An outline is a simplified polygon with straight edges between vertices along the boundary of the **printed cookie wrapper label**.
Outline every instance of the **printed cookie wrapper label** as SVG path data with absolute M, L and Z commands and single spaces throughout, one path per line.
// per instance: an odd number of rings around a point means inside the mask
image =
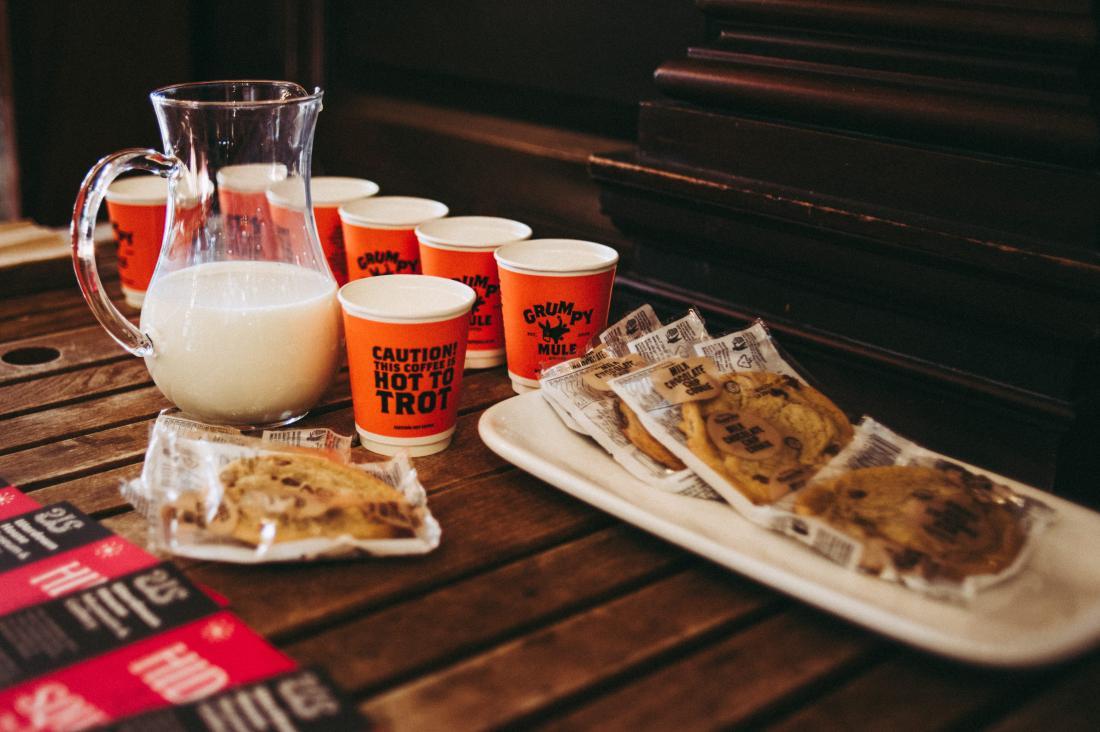
M 719 338 L 707 340 L 695 344 L 694 349 L 696 355 L 707 357 L 713 361 L 719 373 L 724 374 L 738 372 L 765 371 L 791 376 L 805 383 L 805 379 L 789 363 L 780 352 L 774 340 L 762 321 L 758 320 L 748 328 L 728 334 Z
M 348 274 L 351 280 L 373 276 L 396 274 L 421 274 L 419 244 L 413 229 L 375 229 L 349 224 L 345 222 L 342 226 L 346 250 Z
M 109 580 L 158 563 L 156 557 L 115 535 L 68 503 L 63 503 L 33 509 L 28 513 L 6 519 L 0 525 L 0 545 L 11 542 L 17 549 L 16 554 L 0 552 L 0 563 L 6 558 L 15 561 L 15 567 L 8 561 L 0 573 L 4 588 L 0 596 L 0 613 L 7 613 L 38 603 L 103 584 Z
M 465 284 L 474 290 L 476 297 L 469 316 L 468 352 L 499 351 L 504 348 L 504 333 L 500 286 L 500 279 L 493 251 L 458 251 L 421 245 L 420 250 L 424 274 L 448 278 Z
M 275 445 L 281 445 L 310 448 L 333 451 L 345 458 L 349 457 L 353 437 L 349 435 L 342 435 L 328 428 L 296 428 L 298 429 L 264 430 L 261 436 L 262 441 Z
M 369 726 L 366 721 L 319 668 L 312 668 L 287 673 L 209 696 L 200 701 L 151 712 L 110 725 L 105 730 L 116 732 L 160 732 L 164 730 L 185 730 L 197 732 L 226 732 L 230 730 L 244 730 L 241 720 L 248 720 L 247 730 L 271 730 L 281 732 L 322 732 L 365 729 Z
M 618 321 L 610 326 L 598 337 L 597 342 L 604 346 L 616 356 L 626 356 L 629 352 L 628 345 L 630 341 L 655 330 L 662 326 L 652 306 L 645 304 L 630 312 Z
M 353 438 L 349 435 L 342 435 L 328 428 L 290 428 L 277 430 L 264 430 L 259 439 L 276 446 L 286 446 L 319 449 L 333 452 L 345 461 L 350 460 L 350 451 Z M 170 431 L 184 438 L 244 444 L 255 438 L 246 437 L 239 429 L 229 426 L 207 424 L 184 416 L 174 407 L 161 412 L 155 424 L 154 429 Z
M 708 359 L 700 357 L 693 357 L 662 362 L 662 366 L 647 371 L 653 387 L 665 402 L 671 405 L 677 405 L 692 401 L 707 401 L 720 395 L 720 388 L 714 364 Z
M 598 364 L 584 372 L 581 378 L 585 387 L 599 394 L 608 395 L 612 393 L 609 383 L 610 379 L 616 378 L 631 372 L 647 363 L 645 359 L 637 354 L 628 356 L 611 359 Z
M 218 610 L 216 603 L 190 583 L 173 564 L 164 563 L 70 595 L 0 616 L 0 685 L 8 686 L 157 634 Z
M 467 318 L 465 314 L 452 319 L 433 323 L 402 324 L 374 322 L 345 313 L 344 320 L 347 337 L 349 372 L 356 426 L 375 435 L 403 438 L 416 438 L 440 434 L 452 428 L 455 424 L 466 349 Z
M 121 718 L 170 705 L 189 704 L 221 691 L 295 669 L 294 662 L 269 644 L 230 613 L 221 611 L 150 636 L 56 671 L 0 690 L 0 730 L 75 730 L 105 724 Z
M 512 375 L 534 380 L 539 378 L 540 368 L 578 357 L 586 353 L 586 347 L 605 328 L 614 277 L 614 269 L 597 274 L 562 277 L 537 276 L 500 269 L 502 288 L 508 370 Z
M 660 326 L 650 333 L 644 335 L 628 343 L 628 352 L 640 355 L 647 362 L 654 362 L 668 358 L 693 356 L 695 345 L 701 341 L 709 338 L 704 322 L 696 310 L 690 309 L 685 316 L 669 324 Z
M 804 543 L 833 561 L 852 569 L 862 568 L 886 581 L 899 583 L 921 594 L 938 599 L 964 603 L 972 601 L 982 589 L 1003 582 L 1021 571 L 1034 548 L 1038 537 L 1055 518 L 1054 511 L 1041 501 L 1019 494 L 1007 486 L 1004 478 L 972 469 L 896 434 L 871 418 L 865 417 L 861 422 L 852 441 L 819 472 L 805 491 L 863 470 L 910 466 L 958 474 L 983 484 L 981 492 L 1009 511 L 1023 537 L 1023 544 L 1009 565 L 994 574 L 971 574 L 958 579 L 941 575 L 928 577 L 902 561 L 904 552 L 875 550 L 861 538 L 847 534 L 824 519 L 798 510 L 798 495 L 790 495 L 776 507 L 787 515 L 776 521 L 773 528 Z M 961 534 L 975 536 L 980 529 L 977 515 L 950 499 L 936 499 L 930 496 L 917 504 L 924 509 L 923 518 L 907 509 L 899 519 L 913 522 L 915 532 L 925 532 L 951 544 L 951 537 Z

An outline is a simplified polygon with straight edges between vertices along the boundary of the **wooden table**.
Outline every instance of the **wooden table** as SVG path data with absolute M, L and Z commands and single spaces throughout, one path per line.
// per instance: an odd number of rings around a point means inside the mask
M 1053 669 L 1014 673 L 966 667 L 918 653 L 825 615 L 665 544 L 580 503 L 503 462 L 482 444 L 475 429 L 482 410 L 512 394 L 502 369 L 466 374 L 455 443 L 447 452 L 414 461 L 444 531 L 442 547 L 424 558 L 257 567 L 178 561 L 190 576 L 226 595 L 242 618 L 303 664 L 320 664 L 359 702 L 364 713 L 383 727 L 429 729 L 501 727 L 689 729 L 736 725 L 807 729 L 1050 728 L 1100 729 L 1100 653 Z M 141 360 L 127 356 L 99 329 L 75 288 L 0 299 L 0 474 L 44 502 L 67 500 L 142 545 L 146 526 L 118 496 L 118 483 L 139 473 L 151 420 L 169 404 L 152 384 Z M 346 372 L 342 373 L 305 424 L 354 431 Z

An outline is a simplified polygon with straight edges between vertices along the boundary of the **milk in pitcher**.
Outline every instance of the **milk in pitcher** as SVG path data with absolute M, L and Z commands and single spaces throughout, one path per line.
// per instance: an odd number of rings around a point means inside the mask
M 204 419 L 238 425 L 272 424 L 293 418 L 313 406 L 330 383 L 339 362 L 339 312 L 334 281 L 314 271 L 286 263 L 263 261 L 223 261 L 190 266 L 154 280 L 147 294 L 141 317 L 141 328 L 153 342 L 154 354 L 144 359 L 154 381 L 168 399 L 185 412 L 203 415 Z

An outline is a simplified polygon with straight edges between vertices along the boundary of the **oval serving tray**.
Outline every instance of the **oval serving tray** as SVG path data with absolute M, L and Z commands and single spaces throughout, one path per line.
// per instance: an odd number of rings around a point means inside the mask
M 924 650 L 960 660 L 992 666 L 1023 667 L 1052 663 L 1082 652 L 1100 640 L 1100 532 L 1100 514 L 1000 476 L 977 469 L 1027 495 L 1038 497 L 1057 511 L 1057 521 L 1042 534 L 1028 563 L 1016 577 L 982 592 L 973 603 L 965 607 L 926 598 L 900 586 L 843 569 L 792 540 L 749 523 L 724 504 L 663 493 L 634 479 L 593 441 L 566 428 L 537 391 L 504 400 L 484 412 L 478 430 L 487 446 L 507 461 L 591 505 L 739 573 L 852 622 Z

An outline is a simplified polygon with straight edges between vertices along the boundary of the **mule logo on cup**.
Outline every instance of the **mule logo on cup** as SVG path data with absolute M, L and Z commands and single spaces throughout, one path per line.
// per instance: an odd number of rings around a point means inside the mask
M 570 331 L 569 327 L 563 323 L 561 316 L 558 316 L 557 325 L 552 326 L 549 320 L 539 323 L 543 333 L 542 337 L 544 342 L 552 342 L 555 344 L 559 343 L 566 333 Z M 540 353 L 544 353 L 544 349 L 540 348 Z
M 562 339 L 578 324 L 591 324 L 594 310 L 590 308 L 583 310 L 577 309 L 576 303 L 562 300 L 561 301 L 535 305 L 523 311 L 524 321 L 530 325 L 537 323 L 541 330 L 541 338 L 543 342 L 538 345 L 538 355 L 543 356 L 570 356 L 578 353 L 578 343 L 561 344 Z
M 469 286 L 475 291 L 475 301 L 471 310 L 470 327 L 488 327 L 494 324 L 493 313 L 481 313 L 482 308 L 492 298 L 499 294 L 500 289 L 499 284 L 491 282 L 489 277 L 481 275 L 464 275 L 450 278 Z
M 426 348 L 397 348 L 374 346 L 371 353 L 374 363 L 374 385 L 380 401 L 380 411 L 384 414 L 406 415 L 431 414 L 439 410 L 446 410 L 452 394 L 459 349 L 458 341 Z

